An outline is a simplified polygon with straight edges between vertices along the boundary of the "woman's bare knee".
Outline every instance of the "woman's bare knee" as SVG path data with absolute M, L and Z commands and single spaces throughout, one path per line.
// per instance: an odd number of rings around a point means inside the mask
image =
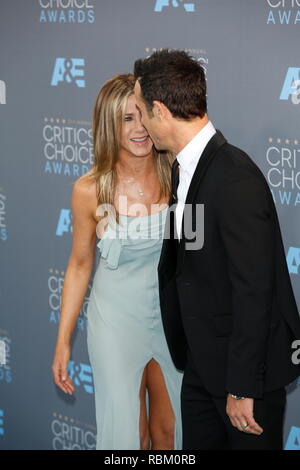
M 146 404 L 146 367 L 145 369 L 142 378 L 140 389 L 140 419 L 139 423 L 140 439 L 140 449 L 143 450 L 148 450 L 149 448 L 149 430 L 147 413 Z
M 161 450 L 174 449 L 174 440 L 175 418 L 168 392 L 162 371 L 159 363 L 153 359 L 147 364 L 147 380 L 146 384 L 149 392 L 149 429 L 152 445 L 152 449 L 159 449 Z
M 174 449 L 174 431 L 175 421 L 171 419 L 164 423 L 159 423 L 155 422 L 149 427 L 150 435 L 151 435 L 152 449 L 158 449 L 163 450 Z

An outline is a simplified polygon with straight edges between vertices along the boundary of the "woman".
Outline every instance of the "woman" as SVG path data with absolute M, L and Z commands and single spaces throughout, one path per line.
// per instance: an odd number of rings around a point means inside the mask
M 183 373 L 176 369 L 171 359 L 164 334 L 160 311 L 157 268 L 162 244 L 171 185 L 170 180 L 172 159 L 169 154 L 157 153 L 149 136 L 142 124 L 134 95 L 135 77 L 130 74 L 116 76 L 107 81 L 99 92 L 93 113 L 94 165 L 90 171 L 75 181 L 72 196 L 73 230 L 73 245 L 67 268 L 62 295 L 61 317 L 56 348 L 52 368 L 55 382 L 65 393 L 73 393 L 75 387 L 67 373 L 72 332 L 88 285 L 93 266 L 96 235 L 101 239 L 97 244 L 101 255 L 93 281 L 87 313 L 87 344 L 94 382 L 97 431 L 97 449 L 149 449 L 151 442 L 151 449 L 182 449 L 182 436 L 180 401 L 180 393 Z

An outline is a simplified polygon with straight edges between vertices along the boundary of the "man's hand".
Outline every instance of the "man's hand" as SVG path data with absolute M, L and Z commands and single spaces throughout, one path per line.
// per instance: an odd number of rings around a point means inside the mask
M 263 431 L 263 430 L 254 419 L 253 410 L 254 398 L 246 398 L 242 400 L 237 400 L 232 397 L 228 394 L 227 401 L 226 412 L 230 419 L 233 426 L 239 430 L 243 432 L 251 433 L 256 435 L 260 435 Z M 248 427 L 244 428 L 241 426 L 248 426 Z

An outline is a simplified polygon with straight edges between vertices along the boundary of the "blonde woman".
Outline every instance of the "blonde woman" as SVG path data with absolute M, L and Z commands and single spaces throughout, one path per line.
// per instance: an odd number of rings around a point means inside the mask
M 87 313 L 87 344 L 94 382 L 97 435 L 96 449 L 182 449 L 182 436 L 180 394 L 183 373 L 175 368 L 168 349 L 161 319 L 157 270 L 164 233 L 164 228 L 170 195 L 172 158 L 170 154 L 158 153 L 142 123 L 134 94 L 135 79 L 132 74 L 116 76 L 107 81 L 99 91 L 93 113 L 94 165 L 90 171 L 75 181 L 71 200 L 73 219 L 73 244 L 66 272 L 62 295 L 61 318 L 52 368 L 55 383 L 66 393 L 74 393 L 74 385 L 67 372 L 67 367 L 71 352 L 71 337 L 87 288 L 93 266 L 96 241 L 101 254 L 94 278 Z

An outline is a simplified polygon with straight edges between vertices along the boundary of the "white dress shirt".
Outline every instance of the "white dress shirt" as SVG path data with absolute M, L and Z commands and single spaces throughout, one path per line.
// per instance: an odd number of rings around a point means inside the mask
M 178 203 L 177 204 L 175 213 L 176 221 L 176 227 L 179 240 L 181 237 L 181 229 L 183 213 L 187 194 L 193 175 L 204 149 L 211 138 L 216 132 L 216 130 L 210 120 L 192 139 L 180 152 L 176 157 L 179 163 L 179 184 L 177 190 Z

